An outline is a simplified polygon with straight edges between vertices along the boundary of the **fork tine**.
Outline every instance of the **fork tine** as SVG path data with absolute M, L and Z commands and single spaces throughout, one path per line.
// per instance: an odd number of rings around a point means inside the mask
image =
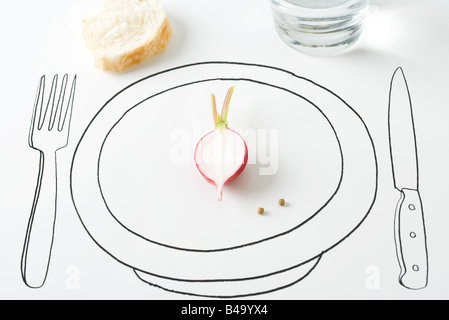
M 42 111 L 43 103 L 43 99 L 45 88 L 45 75 L 43 75 L 40 79 L 37 90 L 35 100 L 33 111 L 30 128 L 29 135 L 29 145 L 32 146 L 32 137 L 34 130 L 39 128 L 39 125 Z
M 58 121 L 57 129 L 60 131 L 59 128 L 59 124 L 61 120 L 61 116 L 63 112 L 62 110 L 63 108 L 65 98 L 66 90 L 68 80 L 68 76 L 69 75 L 65 74 L 62 81 L 59 95 L 54 114 L 52 112 L 52 116 L 50 129 L 51 131 L 54 127 L 56 120 Z
M 43 116 L 41 111 L 40 124 L 39 129 L 42 129 L 45 125 L 50 131 L 51 129 L 51 125 L 54 112 L 55 94 L 57 89 L 58 75 L 53 76 L 52 86 L 50 92 L 49 98 Z M 50 114 L 48 114 L 50 105 L 51 104 Z
M 69 97 L 66 110 L 65 111 L 63 118 L 62 116 L 62 111 L 58 122 L 58 129 L 60 132 L 65 131 L 63 132 L 68 132 L 70 128 L 70 125 L 73 107 L 76 87 L 77 75 L 75 75 L 73 79 Z

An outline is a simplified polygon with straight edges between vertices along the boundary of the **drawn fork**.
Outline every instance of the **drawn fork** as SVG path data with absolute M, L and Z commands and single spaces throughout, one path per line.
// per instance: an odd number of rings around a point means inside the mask
M 41 78 L 38 86 L 29 133 L 29 145 L 40 152 L 40 158 L 39 171 L 34 199 L 29 220 L 22 254 L 21 265 L 22 278 L 26 285 L 32 288 L 42 288 L 47 278 L 53 244 L 57 207 L 57 166 L 56 155 L 57 151 L 67 146 L 76 84 L 76 75 L 73 80 L 68 100 L 65 99 L 68 79 L 67 73 L 63 78 L 59 91 L 58 87 L 58 75 L 54 76 L 48 100 L 44 105 L 45 81 L 45 75 Z

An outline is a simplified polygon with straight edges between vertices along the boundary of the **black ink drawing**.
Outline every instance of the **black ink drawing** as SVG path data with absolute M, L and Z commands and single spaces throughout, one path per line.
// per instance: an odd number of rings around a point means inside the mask
M 395 213 L 395 235 L 397 255 L 401 271 L 399 278 L 400 284 L 407 288 L 415 290 L 426 288 L 428 281 L 428 257 L 426 231 L 422 203 L 419 191 L 419 173 L 416 136 L 413 112 L 409 88 L 402 68 L 397 68 L 391 81 L 389 103 L 389 118 L 388 116 L 390 149 L 394 186 L 401 194 Z
M 309 80 L 279 68 L 262 65 L 228 62 L 203 62 L 173 68 L 144 78 L 128 86 L 116 94 L 101 108 L 84 132 L 76 148 L 71 167 L 71 194 L 74 205 L 84 228 L 98 246 L 117 261 L 133 269 L 139 278 L 151 285 L 172 292 L 196 296 L 220 298 L 244 297 L 271 292 L 291 286 L 305 278 L 315 269 L 325 253 L 336 247 L 354 233 L 367 218 L 377 197 L 378 179 L 378 163 L 373 141 L 365 123 L 355 110 L 332 91 Z M 115 216 L 103 192 L 101 174 L 103 146 L 118 124 L 139 106 L 151 107 L 156 97 L 171 94 L 175 95 L 182 88 L 217 82 L 234 84 L 244 82 L 260 86 L 261 93 L 266 89 L 278 90 L 314 107 L 327 122 L 338 145 L 341 164 L 338 184 L 329 199 L 309 218 L 286 230 L 268 237 L 227 247 L 207 248 L 194 248 L 176 246 L 146 237 L 129 228 Z M 282 254 L 282 260 L 263 253 Z M 228 268 L 239 264 L 249 268 Z
M 67 73 L 63 78 L 58 96 L 58 75 L 54 76 L 48 100 L 44 99 L 45 91 L 45 75 L 40 79 L 35 102 L 29 134 L 29 147 L 40 151 L 40 158 L 39 171 L 34 199 L 28 224 L 21 261 L 21 269 L 23 281 L 31 288 L 39 288 L 43 286 L 47 277 L 54 238 L 54 232 L 57 207 L 57 166 L 56 155 L 57 151 L 67 146 L 76 84 L 76 75 L 73 80 L 68 99 L 66 97 L 66 91 L 68 79 Z

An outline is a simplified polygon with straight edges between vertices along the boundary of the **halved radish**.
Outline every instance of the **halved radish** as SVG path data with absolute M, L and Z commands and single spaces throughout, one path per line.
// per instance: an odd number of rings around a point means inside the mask
M 224 185 L 233 180 L 243 171 L 246 166 L 248 158 L 248 152 L 246 144 L 241 135 L 234 131 L 228 128 L 227 118 L 230 101 L 235 87 L 231 87 L 228 91 L 224 102 L 221 115 L 217 114 L 216 101 L 215 96 L 211 94 L 211 100 L 213 119 L 215 126 L 215 130 L 208 133 L 200 140 L 196 147 L 194 158 L 197 168 L 206 180 L 210 183 L 216 186 L 218 200 L 222 202 L 222 193 Z

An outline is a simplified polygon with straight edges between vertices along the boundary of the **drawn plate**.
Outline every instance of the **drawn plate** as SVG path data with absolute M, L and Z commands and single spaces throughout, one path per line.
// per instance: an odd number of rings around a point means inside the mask
M 100 110 L 86 129 L 75 151 L 71 171 L 71 189 L 73 201 L 84 228 L 99 246 L 118 261 L 134 269 L 139 278 L 151 284 L 173 292 L 212 297 L 236 297 L 253 295 L 285 288 L 303 279 L 314 269 L 324 253 L 337 246 L 357 229 L 369 214 L 377 195 L 377 162 L 373 142 L 365 124 L 358 114 L 333 92 L 309 80 L 277 68 L 259 65 L 225 62 L 204 62 L 173 68 L 137 81 L 113 96 Z M 240 132 L 246 139 L 249 151 L 249 164 L 239 178 L 225 187 L 222 204 L 217 201 L 214 187 L 203 180 L 193 161 L 193 151 L 198 140 L 213 128 L 209 100 L 212 92 L 222 101 L 228 87 L 236 86 L 228 117 L 230 127 Z M 277 203 L 279 198 L 286 198 L 287 206 L 281 208 Z M 256 214 L 257 207 L 264 207 L 267 212 L 263 216 Z

